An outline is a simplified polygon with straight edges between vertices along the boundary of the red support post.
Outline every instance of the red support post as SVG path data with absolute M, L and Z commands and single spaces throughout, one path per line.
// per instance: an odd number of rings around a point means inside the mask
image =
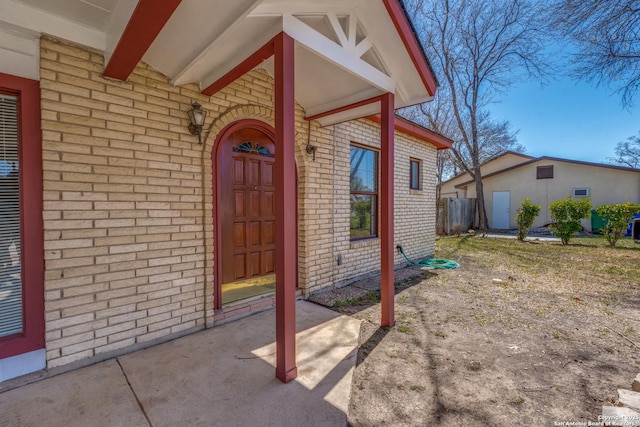
M 295 301 L 296 281 L 296 180 L 295 157 L 295 122 L 294 79 L 294 40 L 285 33 L 280 33 L 274 40 L 275 120 L 276 143 L 275 166 L 276 206 L 276 258 L 275 262 L 276 282 L 276 377 L 286 384 L 297 376 L 295 343 L 296 323 Z
M 381 247 L 380 251 L 381 269 L 381 326 L 388 327 L 395 325 L 394 310 L 394 189 L 394 96 L 391 92 L 381 96 L 381 153 L 380 184 Z

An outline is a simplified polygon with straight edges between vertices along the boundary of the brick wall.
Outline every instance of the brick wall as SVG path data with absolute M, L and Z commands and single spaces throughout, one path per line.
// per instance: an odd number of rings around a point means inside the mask
M 378 238 L 351 242 L 349 229 L 350 207 L 350 144 L 354 143 L 375 149 L 380 149 L 380 134 L 379 125 L 365 119 L 334 125 L 331 146 L 327 140 L 325 150 L 330 151 L 329 162 L 317 167 L 324 172 L 313 183 L 319 187 L 318 193 L 323 195 L 317 210 L 311 211 L 314 221 L 312 240 L 314 246 L 309 255 L 314 259 L 308 284 L 307 293 L 329 286 L 341 286 L 361 277 L 379 273 L 380 242 Z M 433 255 L 435 248 L 435 175 L 436 147 L 404 134 L 395 133 L 395 181 L 394 190 L 395 202 L 394 207 L 395 245 L 401 244 L 411 258 L 422 259 Z M 421 190 L 409 190 L 409 158 L 421 159 L 422 175 Z M 406 265 L 403 256 L 396 253 L 395 260 L 396 267 Z M 343 263 L 339 266 L 337 262 L 338 255 L 342 255 Z
M 44 190 L 46 347 L 48 364 L 50 368 L 203 328 L 215 323 L 213 307 L 215 230 L 213 222 L 214 191 L 212 181 L 215 171 L 211 158 L 218 134 L 228 125 L 240 119 L 257 119 L 273 125 L 273 83 L 266 70 L 253 70 L 211 98 L 200 94 L 196 85 L 171 86 L 166 77 L 141 62 L 126 82 L 103 77 L 103 55 L 44 37 L 41 41 L 41 76 Z M 349 242 L 349 145 L 351 141 L 375 147 L 379 145 L 378 125 L 365 120 L 321 128 L 315 123 L 305 122 L 302 107 L 296 106 L 296 156 L 298 177 L 299 253 L 299 282 L 304 294 L 378 270 L 379 240 L 354 243 Z M 413 139 L 396 135 L 396 241 L 417 257 L 434 253 L 435 148 Z M 196 100 L 209 112 L 201 147 L 187 129 L 187 111 Z M 423 159 L 423 191 L 409 192 L 408 175 L 409 157 Z M 315 162 L 304 150 L 308 141 L 317 147 Z M 340 252 L 345 259 L 339 268 L 335 259 Z
M 141 63 L 127 82 L 102 77 L 103 55 L 44 38 L 41 42 L 41 74 L 44 190 L 46 346 L 49 368 L 204 325 L 205 299 L 204 248 L 201 151 L 186 130 L 186 111 L 192 99 L 201 99 L 195 87 L 171 87 L 165 77 Z

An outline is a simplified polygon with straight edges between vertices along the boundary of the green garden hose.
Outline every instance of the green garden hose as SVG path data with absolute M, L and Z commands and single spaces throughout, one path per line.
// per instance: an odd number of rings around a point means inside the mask
M 401 245 L 397 245 L 396 247 L 402 254 L 407 261 L 411 264 L 421 267 L 430 267 L 436 269 L 450 269 L 457 268 L 460 266 L 457 262 L 450 260 L 433 258 L 418 262 L 411 260 L 405 253 Z

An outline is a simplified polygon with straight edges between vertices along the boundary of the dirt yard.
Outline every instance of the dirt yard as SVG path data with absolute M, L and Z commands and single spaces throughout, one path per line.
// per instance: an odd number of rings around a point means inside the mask
M 423 271 L 414 267 L 397 273 L 396 327 L 379 328 L 379 292 L 375 291 L 375 281 L 366 281 L 337 293 L 334 309 L 364 320 L 350 406 L 349 423 L 354 426 L 548 426 L 563 422 L 597 422 L 603 405 L 616 402 L 618 388 L 630 389 L 632 381 L 640 370 L 640 246 L 628 241 L 622 242 L 623 248 L 610 249 L 602 239 L 576 239 L 569 247 L 554 243 L 525 243 L 509 240 L 466 236 L 438 240 L 436 257 L 457 260 L 462 267 L 452 270 Z

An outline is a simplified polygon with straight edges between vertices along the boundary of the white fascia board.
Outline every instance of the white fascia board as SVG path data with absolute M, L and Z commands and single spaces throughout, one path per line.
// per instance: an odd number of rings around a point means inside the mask
M 380 113 L 381 109 L 379 103 L 374 103 L 347 110 L 328 116 L 317 119 L 318 123 L 322 126 L 326 126 L 358 119 Z
M 314 52 L 325 58 L 346 71 L 370 83 L 384 92 L 395 93 L 395 83 L 393 79 L 337 44 L 298 19 L 291 15 L 283 15 L 283 25 L 284 31 L 298 42 Z
M 348 96 L 319 105 L 310 106 L 305 108 L 306 117 L 311 117 L 329 111 L 349 105 L 352 105 L 356 103 L 370 99 L 383 94 L 378 88 L 371 88 L 362 92 Z
M 105 29 L 105 47 L 104 51 L 105 55 L 105 64 L 108 64 L 110 59 L 126 28 L 139 2 L 139 0 L 118 0 L 114 6 Z
M 0 57 L 2 57 L 2 61 L 0 61 L 0 72 L 7 74 L 35 80 L 40 80 L 39 71 L 39 62 L 38 57 L 36 57 L 18 52 L 12 51 L 2 48 L 0 48 Z
M 345 0 L 329 0 L 305 2 L 298 0 L 287 2 L 263 2 L 253 9 L 249 16 L 255 17 L 264 16 L 281 16 L 285 13 L 297 15 L 325 15 L 329 13 L 340 15 L 348 15 L 352 13 L 353 9 L 353 5 L 345 5 Z
M 104 51 L 106 46 L 105 35 L 102 31 L 74 22 L 35 8 L 13 1 L 2 1 L 0 4 L 0 22 L 4 22 L 38 34 L 48 34 L 64 40 L 71 41 L 100 51 Z
M 35 80 L 39 80 L 40 76 L 39 55 L 39 35 L 30 32 L 26 34 L 20 32 L 13 27 L 9 27 L 0 23 L 0 57 L 3 59 L 0 62 L 0 72 L 8 74 Z

